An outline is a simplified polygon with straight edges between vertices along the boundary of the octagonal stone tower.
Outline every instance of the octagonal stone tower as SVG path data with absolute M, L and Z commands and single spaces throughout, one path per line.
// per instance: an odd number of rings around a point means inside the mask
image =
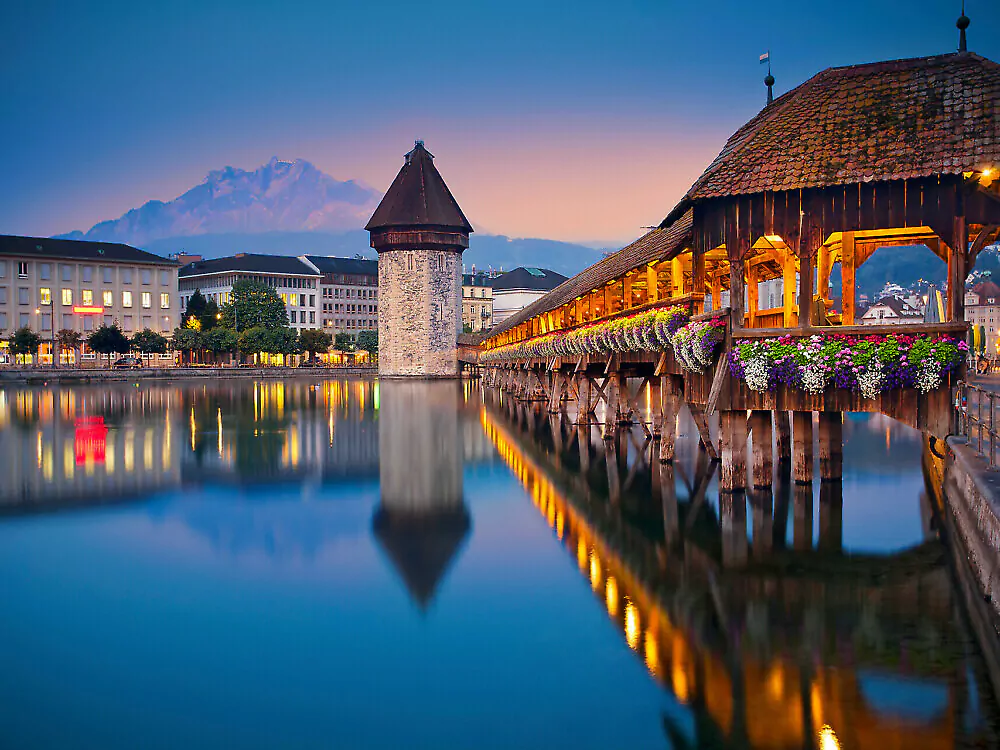
M 461 328 L 461 289 L 462 255 L 473 229 L 436 168 L 422 141 L 416 141 L 413 150 L 406 154 L 403 166 L 366 226 L 371 238 L 371 245 L 378 253 L 378 297 L 379 376 L 386 377 L 455 378 L 459 376 L 456 344 Z

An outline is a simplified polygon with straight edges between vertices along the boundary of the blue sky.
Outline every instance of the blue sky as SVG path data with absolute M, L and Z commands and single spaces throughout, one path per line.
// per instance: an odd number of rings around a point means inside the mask
M 7 0 L 0 40 L 0 136 L 6 163 L 0 195 L 0 232 L 45 235 L 88 227 L 153 198 L 170 199 L 224 164 L 252 168 L 272 157 L 305 158 L 339 179 L 358 178 L 384 191 L 414 138 L 424 138 L 464 210 L 490 232 L 561 239 L 626 241 L 661 219 L 719 149 L 727 136 L 761 107 L 765 93 L 757 55 L 770 48 L 779 94 L 827 66 L 953 51 L 960 3 L 937 0 L 830 0 L 760 3 L 629 0 L 617 2 L 513 0 L 506 2 L 270 2 L 206 0 L 178 2 L 62 2 Z M 970 50 L 1000 60 L 1000 16 L 994 0 L 968 0 Z

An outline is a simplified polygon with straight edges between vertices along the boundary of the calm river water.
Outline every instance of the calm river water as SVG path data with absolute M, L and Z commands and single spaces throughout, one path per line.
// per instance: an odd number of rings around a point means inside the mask
M 639 429 L 605 443 L 597 433 L 518 409 L 473 385 L 301 379 L 284 381 L 197 381 L 0 389 L 0 748 L 803 748 L 991 748 L 997 742 L 994 701 L 965 621 L 921 467 L 921 436 L 884 418 L 847 418 L 843 485 L 795 489 L 778 473 L 774 491 L 720 508 L 714 473 L 685 418 L 674 468 L 645 461 L 648 445 Z

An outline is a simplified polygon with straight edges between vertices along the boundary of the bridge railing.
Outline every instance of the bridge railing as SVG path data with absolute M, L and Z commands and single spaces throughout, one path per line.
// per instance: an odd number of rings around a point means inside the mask
M 955 404 L 959 434 L 967 438 L 970 446 L 974 446 L 979 454 L 987 461 L 990 468 L 997 469 L 996 454 L 997 436 L 996 403 L 998 394 L 994 390 L 985 389 L 977 385 L 959 381 L 956 387 Z

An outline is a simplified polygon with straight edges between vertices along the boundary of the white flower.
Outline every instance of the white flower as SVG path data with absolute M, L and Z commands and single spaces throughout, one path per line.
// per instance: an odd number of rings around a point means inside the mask
M 877 397 L 881 392 L 883 377 L 883 369 L 882 364 L 877 358 L 873 357 L 868 367 L 864 372 L 860 374 L 858 379 L 862 396 L 866 398 L 873 399 Z
M 917 376 L 917 385 L 919 390 L 923 393 L 927 393 L 939 387 L 942 383 L 941 368 L 939 364 L 932 358 L 928 358 L 922 364 Z
M 763 356 L 756 356 L 744 362 L 744 368 L 745 380 L 747 387 L 754 391 L 763 392 L 767 390 L 769 381 L 769 369 Z

